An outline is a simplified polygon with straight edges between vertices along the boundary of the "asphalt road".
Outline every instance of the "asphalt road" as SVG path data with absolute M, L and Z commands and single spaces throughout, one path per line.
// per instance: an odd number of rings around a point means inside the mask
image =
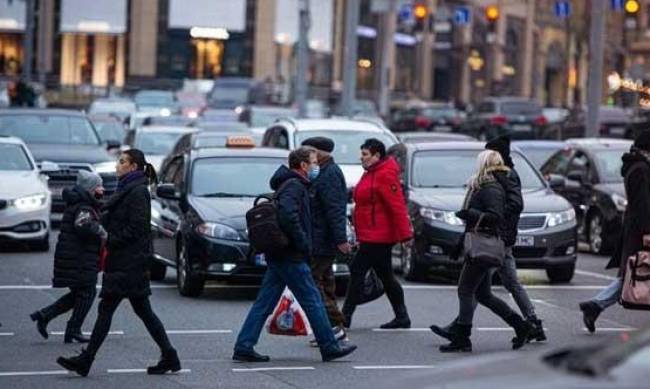
M 202 297 L 194 299 L 180 297 L 175 288 L 175 273 L 170 271 L 165 282 L 154 284 L 152 304 L 164 323 L 181 358 L 184 370 L 180 374 L 148 377 L 143 369 L 157 360 L 159 355 L 155 345 L 125 301 L 113 319 L 112 331 L 100 352 L 88 378 L 81 378 L 64 371 L 54 362 L 59 355 L 71 355 L 79 351 L 80 345 L 64 345 L 62 335 L 67 317 L 56 318 L 49 326 L 52 335 L 47 341 L 40 337 L 27 315 L 59 298 L 65 291 L 50 288 L 52 253 L 33 253 L 17 250 L 0 252 L 0 388 L 108 388 L 162 387 L 263 388 L 342 388 L 394 377 L 398 374 L 435 369 L 462 358 L 469 358 L 468 354 L 440 354 L 436 347 L 443 342 L 427 329 L 433 323 L 447 324 L 455 315 L 457 308 L 455 285 L 440 283 L 403 283 L 413 326 L 410 331 L 376 331 L 379 325 L 393 317 L 386 298 L 358 308 L 349 333 L 351 341 L 359 346 L 357 352 L 338 362 L 322 363 L 316 349 L 308 347 L 306 338 L 288 338 L 264 334 L 256 350 L 271 355 L 272 361 L 267 364 L 244 364 L 231 362 L 232 349 L 238 329 L 257 292 L 254 287 L 210 284 Z M 605 312 L 599 321 L 601 328 L 595 335 L 589 335 L 583 327 L 577 303 L 594 294 L 611 280 L 616 273 L 604 270 L 607 258 L 580 253 L 577 273 L 571 284 L 550 286 L 543 271 L 521 271 L 521 276 L 547 329 L 549 341 L 541 344 L 532 344 L 517 352 L 524 354 L 538 353 L 588 339 L 614 337 L 650 324 L 647 313 L 627 311 L 617 306 Z M 473 337 L 474 356 L 508 351 L 513 333 L 503 322 L 482 307 L 478 309 Z M 84 324 L 84 331 L 90 331 L 96 316 L 96 305 Z M 497 287 L 495 292 L 513 302 L 503 290 Z

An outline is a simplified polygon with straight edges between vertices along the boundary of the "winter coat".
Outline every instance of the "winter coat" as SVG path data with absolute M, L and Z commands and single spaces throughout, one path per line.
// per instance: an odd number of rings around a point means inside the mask
M 362 176 L 354 191 L 354 199 L 355 205 L 353 218 L 357 241 L 365 243 L 377 243 L 392 244 L 412 239 L 413 233 L 400 180 L 400 167 L 392 157 L 387 157 L 369 168 Z
M 278 215 L 280 227 L 290 240 L 289 247 L 280 251 L 268 254 L 269 260 L 282 260 L 305 261 L 310 258 L 312 251 L 312 233 L 309 188 L 309 182 L 306 178 L 282 165 L 275 173 L 270 181 L 270 186 L 275 192 L 278 209 Z
M 102 242 L 103 229 L 100 224 L 100 218 L 99 214 L 100 206 L 98 201 L 82 188 L 77 186 L 63 191 L 63 199 L 66 204 L 62 219 L 54 256 L 53 287 L 58 288 L 63 287 L 78 288 L 95 286 L 97 282 L 98 264 L 99 254 Z
M 639 251 L 643 249 L 643 235 L 650 234 L 650 161 L 638 152 L 633 152 L 624 154 L 623 159 L 622 175 L 624 176 L 625 188 L 628 203 L 624 216 L 622 236 L 617 248 L 613 256 L 607 266 L 607 268 L 619 268 L 618 276 L 624 277 L 625 266 L 621 266 L 621 262 Z
M 111 296 L 124 297 L 141 297 L 150 295 L 149 274 L 149 266 L 152 254 L 151 227 L 150 223 L 151 215 L 150 195 L 146 178 L 142 177 L 127 184 L 122 191 L 115 193 L 109 200 L 105 207 L 106 212 L 103 218 L 103 223 L 108 233 L 107 247 L 108 251 L 103 278 L 101 297 Z
M 458 217 L 465 221 L 465 232 L 473 231 L 479 222 L 478 231 L 484 232 L 496 236 L 500 236 L 500 231 L 505 220 L 506 196 L 506 192 L 501 184 L 500 184 L 492 174 L 491 178 L 481 183 L 479 187 L 470 194 L 466 208 L 457 213 Z
M 499 234 L 507 247 L 514 246 L 518 232 L 518 225 L 521 213 L 523 210 L 524 204 L 521 189 L 521 182 L 516 170 L 511 168 L 509 171 L 496 171 L 492 174 L 499 184 L 501 184 L 505 192 L 506 200 L 505 205 L 503 222 L 499 228 Z
M 310 189 L 312 224 L 313 232 L 312 243 L 314 256 L 334 256 L 338 253 L 337 245 L 347 242 L 346 226 L 347 222 L 346 216 L 347 204 L 347 187 L 343 173 L 337 164 L 331 158 L 320 166 L 320 175 L 311 183 Z

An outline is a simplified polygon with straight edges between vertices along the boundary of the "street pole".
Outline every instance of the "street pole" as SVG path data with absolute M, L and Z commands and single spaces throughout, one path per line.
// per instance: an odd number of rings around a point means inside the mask
M 45 90 L 46 86 L 46 61 L 45 57 L 46 55 L 46 51 L 45 47 L 47 38 L 46 35 L 46 23 L 45 21 L 46 13 L 45 9 L 46 5 L 46 0 L 40 0 L 38 16 L 39 16 L 38 46 L 39 57 L 38 60 L 38 78 L 39 82 Z
M 35 0 L 24 0 L 26 5 L 26 26 L 23 45 L 23 69 L 22 74 L 24 81 L 28 83 L 31 82 L 32 72 L 33 53 L 34 51 L 33 44 L 34 40 L 35 10 Z
M 308 88 L 306 76 L 309 59 L 309 44 L 308 35 L 310 27 L 310 0 L 300 0 L 299 5 L 299 38 L 297 44 L 297 65 L 296 88 L 295 98 L 298 105 L 298 116 L 303 119 L 306 115 L 306 101 L 308 97 Z
M 379 111 L 383 118 L 388 118 L 389 110 L 391 74 L 394 61 L 394 54 L 395 46 L 393 38 L 396 30 L 396 14 L 397 0 L 388 0 L 388 11 L 383 15 L 384 21 L 384 34 L 382 44 L 380 71 Z
M 351 116 L 354 101 L 356 98 L 356 81 L 357 59 L 357 51 L 358 45 L 357 30 L 359 15 L 360 4 L 359 0 L 346 0 L 346 18 L 344 59 L 343 80 L 343 86 L 341 104 L 344 116 Z
M 587 120 L 586 137 L 594 137 L 598 136 L 599 132 L 598 124 L 599 120 L 599 109 L 602 97 L 602 87 L 604 54 L 605 4 L 606 0 L 592 0 L 591 7 L 591 23 L 589 67 L 588 88 L 588 111 Z

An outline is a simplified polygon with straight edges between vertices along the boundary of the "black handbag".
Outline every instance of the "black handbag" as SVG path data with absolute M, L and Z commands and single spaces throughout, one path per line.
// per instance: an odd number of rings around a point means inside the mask
M 371 267 L 368 271 L 365 276 L 362 291 L 360 295 L 357 298 L 356 304 L 359 305 L 367 303 L 375 300 L 381 297 L 385 292 L 383 283 L 382 282 L 377 275 L 375 271 Z
M 497 236 L 477 231 L 483 218 L 482 214 L 473 229 L 465 234 L 464 239 L 464 243 L 465 259 L 472 263 L 488 267 L 498 267 L 502 266 L 505 255 L 505 243 Z

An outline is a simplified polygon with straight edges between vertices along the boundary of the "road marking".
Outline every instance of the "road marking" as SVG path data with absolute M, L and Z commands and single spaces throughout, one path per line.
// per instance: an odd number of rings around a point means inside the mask
M 50 335 L 61 336 L 65 334 L 65 332 L 63 331 L 52 331 L 51 330 Z M 109 331 L 108 335 L 124 335 L 124 331 Z M 87 332 L 85 331 L 81 333 L 84 335 L 89 336 L 91 335 L 91 332 Z
M 232 330 L 228 330 L 219 329 L 215 330 L 166 330 L 167 334 L 186 334 L 190 335 L 199 334 L 229 334 L 233 332 Z
M 637 328 L 629 327 L 625 328 L 605 327 L 596 327 L 596 332 L 628 332 L 637 331 Z M 588 329 L 584 327 L 583 326 L 583 331 L 588 331 Z
M 601 274 L 599 273 L 588 271 L 576 269 L 575 272 L 577 274 L 606 280 L 611 281 L 617 280 L 617 277 L 606 275 Z
M 36 371 L 14 372 L 0 372 L 0 377 L 23 376 L 35 376 L 58 375 L 67 375 L 69 371 L 65 370 L 53 370 L 51 371 Z
M 295 367 L 276 367 L 254 368 L 233 368 L 232 371 L 235 372 L 254 372 L 275 371 L 292 371 L 311 370 L 315 370 L 315 368 L 311 366 L 297 366 Z
M 419 328 L 397 329 L 391 329 L 373 328 L 372 331 L 375 332 L 432 332 L 430 328 Z M 510 327 L 479 327 L 474 330 L 481 331 L 489 332 L 502 331 L 510 331 L 514 330 Z M 544 330 L 548 330 L 546 327 Z
M 385 370 L 398 369 L 430 369 L 436 367 L 432 365 L 371 365 L 369 366 L 354 366 L 353 369 L 358 370 L 382 370 L 387 369 Z
M 141 373 L 145 373 L 148 371 L 145 369 L 109 369 L 108 368 L 107 373 L 112 374 L 124 374 Z M 182 370 L 172 373 L 168 373 L 171 374 L 189 373 L 192 371 L 189 369 L 182 369 Z
M 16 333 L 10 332 L 0 332 L 0 336 L 14 336 L 15 334 Z

